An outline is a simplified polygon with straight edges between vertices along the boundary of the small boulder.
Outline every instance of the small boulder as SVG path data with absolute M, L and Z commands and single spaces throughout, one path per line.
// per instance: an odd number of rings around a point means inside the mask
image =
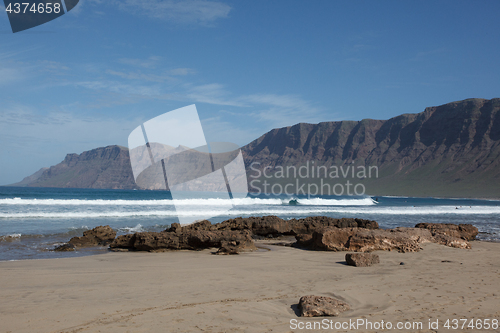
M 164 231 L 167 232 L 180 232 L 182 230 L 182 226 L 178 223 L 172 223 L 169 228 Z
M 221 246 L 215 254 L 218 255 L 230 255 L 239 254 L 240 249 L 241 251 L 241 246 L 240 242 L 236 241 L 221 241 Z
M 338 316 L 341 313 L 350 309 L 350 306 L 346 303 L 335 298 L 329 297 L 308 295 L 300 298 L 299 304 L 299 308 L 301 311 L 301 316 L 304 317 Z
M 297 242 L 293 245 L 300 248 L 307 248 L 311 247 L 312 241 L 312 234 L 300 234 L 296 236 L 295 235 L 296 241 Z
M 365 267 L 372 266 L 372 265 L 380 263 L 380 260 L 378 255 L 377 254 L 369 253 L 348 253 L 345 255 L 345 259 L 348 265 L 354 266 L 357 267 Z

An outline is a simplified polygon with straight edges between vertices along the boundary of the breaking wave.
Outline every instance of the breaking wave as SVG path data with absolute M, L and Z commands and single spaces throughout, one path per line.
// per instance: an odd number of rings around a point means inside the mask
M 15 233 L 17 234 L 11 234 L 3 236 L 0 236 L 0 241 L 11 241 L 20 239 L 22 235 L 19 233 Z
M 485 215 L 500 214 L 500 207 L 496 206 L 475 206 L 460 208 L 453 206 L 433 206 L 411 207 L 382 207 L 378 206 L 358 207 L 341 207 L 333 206 L 327 207 L 319 205 L 315 206 L 281 206 L 272 207 L 258 207 L 250 209 L 242 209 L 242 207 L 237 207 L 227 211 L 222 206 L 220 209 L 207 207 L 198 207 L 197 209 L 181 210 L 165 210 L 143 209 L 126 211 L 109 209 L 101 211 L 92 211 L 88 210 L 80 211 L 66 211 L 62 212 L 42 211 L 37 211 L 0 213 L 0 218 L 97 218 L 110 217 L 108 218 L 143 217 L 198 216 L 202 215 L 207 217 L 220 215 L 227 216 L 272 215 L 302 215 L 338 213 L 347 214 L 376 216 L 385 215 L 400 215 L 404 216 L 413 215 Z
M 223 199 L 214 198 L 200 199 L 176 199 L 172 200 L 168 199 L 150 200 L 129 200 L 117 199 L 113 200 L 99 199 L 90 200 L 84 199 L 32 199 L 12 198 L 0 199 L 0 205 L 14 205 L 19 206 L 23 205 L 36 206 L 172 206 L 176 205 L 181 206 L 226 206 L 230 204 L 237 206 L 262 205 L 276 205 L 289 204 L 290 200 L 297 200 L 298 204 L 302 205 L 325 206 L 363 206 L 376 205 L 376 203 L 372 198 L 332 199 L 317 198 L 303 199 L 258 198 L 250 198 Z

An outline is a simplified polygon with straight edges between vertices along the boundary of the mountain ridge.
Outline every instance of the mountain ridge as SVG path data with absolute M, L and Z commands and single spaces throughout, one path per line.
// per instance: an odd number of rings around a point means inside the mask
M 137 188 L 133 177 L 128 150 L 125 146 L 112 145 L 86 151 L 80 154 L 72 153 L 67 154 L 63 161 L 56 165 L 45 169 L 39 176 L 30 183 L 26 184 L 26 179 L 35 176 L 35 174 L 24 179 L 19 183 L 13 184 L 9 186 L 21 186 L 38 187 L 79 188 L 114 189 L 133 189 Z
M 457 195 L 489 197 L 500 197 L 497 187 L 500 179 L 499 163 L 500 147 L 500 98 L 488 100 L 484 99 L 470 99 L 427 108 L 423 112 L 414 114 L 405 114 L 386 120 L 365 119 L 360 121 L 325 122 L 314 125 L 305 123 L 270 131 L 243 148 L 246 163 L 259 162 L 261 169 L 265 167 L 275 168 L 279 166 L 302 165 L 308 160 L 318 161 L 323 165 L 376 165 L 381 170 L 379 179 L 366 181 L 368 192 L 378 194 L 430 196 L 435 195 L 451 196 L 450 190 Z M 426 190 L 430 186 L 435 188 Z
M 321 122 L 317 124 L 301 123 L 269 131 L 242 148 L 248 174 L 254 169 L 276 170 L 281 166 L 300 166 L 312 161 L 327 167 L 352 165 L 357 166 L 377 166 L 380 173 L 378 179 L 363 179 L 368 194 L 379 195 L 487 197 L 500 198 L 500 98 L 486 99 L 473 98 L 427 108 L 421 113 L 407 113 L 385 120 L 367 119 L 351 121 Z M 27 186 L 44 186 L 73 187 L 77 185 L 93 188 L 136 188 L 128 160 L 128 152 L 125 147 L 118 148 L 123 152 L 105 153 L 105 149 L 112 150 L 119 146 L 110 146 L 85 152 L 79 155 L 69 153 L 63 162 L 42 172 L 39 178 Z M 101 163 L 90 163 L 97 158 Z M 113 155 L 116 161 L 110 164 Z M 121 176 L 111 174 L 121 172 Z

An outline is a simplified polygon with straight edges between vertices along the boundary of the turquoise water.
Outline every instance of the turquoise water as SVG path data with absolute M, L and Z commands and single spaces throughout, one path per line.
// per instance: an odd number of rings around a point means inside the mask
M 48 258 L 85 255 L 107 251 L 99 248 L 78 251 L 77 253 L 56 253 L 49 250 L 75 236 L 81 236 L 84 231 L 100 225 L 109 225 L 120 234 L 138 231 L 162 231 L 177 220 L 176 205 L 183 216 L 195 219 L 213 216 L 219 212 L 221 207 L 233 204 L 233 208 L 217 217 L 209 218 L 213 223 L 240 216 L 253 216 L 276 215 L 285 219 L 321 215 L 333 217 L 355 217 L 376 220 L 382 228 L 392 228 L 398 226 L 413 226 L 420 222 L 443 223 L 469 223 L 478 227 L 480 231 L 479 239 L 496 241 L 500 241 L 500 201 L 483 200 L 388 197 L 335 197 L 331 196 L 311 197 L 281 197 L 261 195 L 257 197 L 249 195 L 246 199 L 213 199 L 213 195 L 193 194 L 186 194 L 185 199 L 173 201 L 168 191 L 160 191 L 28 188 L 0 187 L 0 260 L 10 260 Z

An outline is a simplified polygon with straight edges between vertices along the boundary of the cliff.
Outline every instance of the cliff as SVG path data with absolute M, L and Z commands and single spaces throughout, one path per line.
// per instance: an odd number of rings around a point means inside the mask
M 261 170 L 266 166 L 299 166 L 311 161 L 316 161 L 316 165 L 337 166 L 377 166 L 379 170 L 379 177 L 364 180 L 370 194 L 380 195 L 435 196 L 500 197 L 500 99 L 468 99 L 435 107 L 426 108 L 424 112 L 413 114 L 405 114 L 386 120 L 365 119 L 360 121 L 327 122 L 316 124 L 307 124 L 303 123 L 270 131 L 243 148 L 246 164 L 251 165 L 254 161 Z
M 28 177 L 21 182 L 11 186 L 46 187 L 71 188 L 121 189 L 132 189 L 136 188 L 130 164 L 128 148 L 114 145 L 95 149 L 78 154 L 68 154 L 62 162 L 49 168 L 45 168 L 37 172 L 38 174 L 31 176 L 33 180 L 29 182 L 26 181 Z
M 287 166 L 299 167 L 313 161 L 319 166 L 377 166 L 378 176 L 362 180 L 368 194 L 379 195 L 470 197 L 500 197 L 500 99 L 488 99 L 470 99 L 427 108 L 423 112 L 415 114 L 405 114 L 386 120 L 365 119 L 360 121 L 325 122 L 317 124 L 302 123 L 287 127 L 272 130 L 242 148 L 249 179 L 256 168 L 262 170 L 268 166 L 271 172 Z M 130 189 L 136 187 L 132 175 L 127 148 L 118 146 L 110 146 L 76 154 L 69 154 L 63 162 L 46 170 L 39 170 L 39 177 L 33 176 L 16 185 L 33 186 Z

